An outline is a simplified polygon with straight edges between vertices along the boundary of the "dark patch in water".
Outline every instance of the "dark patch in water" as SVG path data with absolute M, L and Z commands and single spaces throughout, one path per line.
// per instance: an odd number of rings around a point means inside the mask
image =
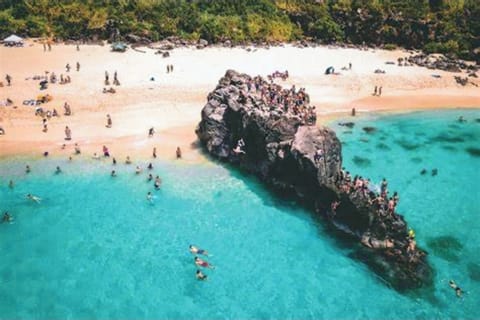
M 443 148 L 441 149 L 444 149 L 450 151 L 456 151 L 458 150 L 454 147 L 449 145 L 445 145 L 441 147 Z
M 452 262 L 455 262 L 459 260 L 459 256 L 460 252 L 463 248 L 463 246 L 460 241 L 456 238 L 452 236 L 438 236 L 440 237 L 435 237 L 428 240 L 427 243 L 428 247 L 430 247 L 434 254 L 445 260 Z
M 372 134 L 376 132 L 378 130 L 374 127 L 366 126 L 368 127 L 363 127 L 362 129 L 368 134 Z
M 341 133 L 346 134 L 351 134 L 354 132 L 350 130 L 346 130 L 348 131 L 344 131 Z
M 457 124 L 449 124 L 448 127 L 450 128 L 457 129 L 461 127 Z
M 388 138 L 385 136 L 380 136 L 378 139 L 381 141 L 384 141 Z
M 410 159 L 413 163 L 419 163 L 423 161 L 423 159 L 419 157 L 414 157 Z
M 344 126 L 350 128 L 350 129 L 354 127 L 355 123 L 353 122 L 342 122 L 337 124 L 340 126 Z
M 458 143 L 465 142 L 465 139 L 460 136 L 456 135 L 453 135 L 445 133 L 442 133 L 438 135 L 430 139 L 434 142 L 453 143 Z
M 474 120 L 476 121 L 474 122 L 480 123 L 480 118 L 478 118 Z
M 424 132 L 415 132 L 415 136 L 420 137 L 422 137 L 426 135 L 426 133 Z
M 370 142 L 369 141 L 369 139 L 365 138 L 360 138 L 359 141 L 366 143 Z
M 416 144 L 405 140 L 396 140 L 396 143 L 400 145 L 400 146 L 406 150 L 410 151 L 413 150 L 420 148 L 421 146 L 420 144 Z
M 476 157 L 480 157 L 480 148 L 470 147 L 469 147 L 465 149 L 467 152 L 468 153 L 472 156 Z
M 357 166 L 362 167 L 367 167 L 371 165 L 371 160 L 370 160 L 367 158 L 360 157 L 358 156 L 354 156 L 353 161 Z
M 384 150 L 391 150 L 391 149 L 387 144 L 380 142 L 382 143 L 378 143 L 376 146 L 377 149 Z
M 470 279 L 471 279 L 475 281 L 480 282 L 480 265 L 475 263 L 469 263 L 467 266 L 468 272 Z

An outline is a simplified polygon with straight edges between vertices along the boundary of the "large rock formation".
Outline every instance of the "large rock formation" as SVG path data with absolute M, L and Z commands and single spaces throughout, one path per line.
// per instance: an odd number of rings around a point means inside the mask
M 368 264 L 373 270 L 394 287 L 400 290 L 420 287 L 431 283 L 432 272 L 426 260 L 426 253 L 416 246 L 413 236 L 408 234 L 407 227 L 403 217 L 387 206 L 389 199 L 368 189 L 363 180 L 353 181 L 342 169 L 341 144 L 333 131 L 324 127 L 317 127 L 314 107 L 308 106 L 308 95 L 302 90 L 291 89 L 285 90 L 258 77 L 254 78 L 229 70 L 220 81 L 216 89 L 208 95 L 208 101 L 201 113 L 202 118 L 196 132 L 202 144 L 210 155 L 233 164 L 257 176 L 268 185 L 282 194 L 294 195 L 302 204 L 320 214 L 330 223 L 343 232 L 351 236 L 357 257 Z

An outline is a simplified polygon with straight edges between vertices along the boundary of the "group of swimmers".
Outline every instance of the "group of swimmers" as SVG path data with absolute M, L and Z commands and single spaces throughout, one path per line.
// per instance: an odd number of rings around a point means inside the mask
M 189 251 L 193 254 L 195 255 L 194 260 L 195 265 L 198 267 L 213 269 L 215 268 L 214 266 L 207 261 L 202 259 L 197 256 L 200 255 L 207 256 L 209 255 L 207 251 L 199 248 L 193 245 L 189 245 Z M 208 276 L 205 274 L 199 269 L 197 269 L 196 272 L 196 278 L 199 280 L 206 280 Z

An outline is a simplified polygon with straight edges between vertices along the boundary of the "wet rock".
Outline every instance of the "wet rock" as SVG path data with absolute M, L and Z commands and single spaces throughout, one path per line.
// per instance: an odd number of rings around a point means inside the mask
M 219 81 L 215 90 L 208 95 L 208 101 L 201 113 L 201 120 L 196 131 L 199 141 L 211 156 L 234 165 L 255 175 L 268 186 L 281 194 L 287 194 L 296 198 L 299 202 L 325 218 L 327 222 L 343 233 L 353 237 L 357 243 L 362 243 L 367 235 L 376 246 L 370 249 L 360 245 L 354 247 L 357 253 L 361 251 L 368 266 L 394 287 L 399 290 L 416 288 L 427 285 L 431 285 L 433 273 L 423 250 L 417 247 L 410 253 L 406 253 L 407 225 L 402 216 L 396 213 L 388 214 L 382 209 L 372 204 L 371 198 L 379 196 L 372 192 L 344 188 L 345 179 L 343 175 L 342 164 L 341 143 L 333 131 L 325 127 L 316 127 L 316 116 L 309 120 L 279 106 L 269 106 L 255 89 L 249 91 L 246 84 L 253 80 L 250 76 L 230 70 Z M 371 163 L 369 159 L 358 157 L 354 161 L 361 166 L 367 166 Z M 332 212 L 331 206 L 336 200 L 341 204 Z M 392 240 L 392 248 L 386 248 L 387 238 Z M 263 87 L 267 85 L 267 80 L 257 79 Z M 239 152 L 238 147 L 241 140 L 245 143 Z
M 371 160 L 370 160 L 367 158 L 360 157 L 358 156 L 354 156 L 354 158 L 352 159 L 355 164 L 360 167 L 367 167 L 371 165 Z
M 364 127 L 362 128 L 364 132 L 368 133 L 369 134 L 374 134 L 372 133 L 376 132 L 377 129 L 374 127 L 366 126 L 368 127 Z
M 475 281 L 480 282 L 480 264 L 474 263 L 470 263 L 467 266 L 468 272 L 469 278 Z

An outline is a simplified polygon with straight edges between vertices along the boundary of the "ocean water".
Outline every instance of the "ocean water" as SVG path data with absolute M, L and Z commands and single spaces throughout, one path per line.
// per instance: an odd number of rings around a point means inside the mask
M 430 261 L 436 270 L 435 287 L 403 295 L 391 289 L 363 264 L 353 259 L 349 247 L 334 237 L 324 223 L 292 202 L 279 199 L 267 191 L 253 178 L 216 163 L 191 165 L 180 162 L 155 162 L 152 173 L 162 176 L 163 188 L 157 192 L 146 180 L 146 172 L 138 176 L 134 174 L 134 166 L 117 165 L 118 178 L 109 177 L 112 165 L 106 161 L 85 161 L 6 159 L 0 162 L 0 211 L 9 210 L 15 219 L 13 224 L 0 224 L 0 319 L 159 319 L 246 319 L 387 319 L 480 318 L 477 303 L 480 299 L 480 228 L 479 201 L 480 135 L 480 110 L 455 110 L 357 119 L 353 129 L 333 125 L 344 143 L 344 163 L 352 173 L 370 177 L 377 184 L 383 176 L 388 177 L 390 189 L 400 191 L 400 209 L 417 235 L 417 242 L 430 253 Z M 212 256 L 205 258 L 217 268 L 203 271 L 209 276 L 207 281 L 196 281 L 193 257 L 187 249 L 190 243 L 209 250 Z M 447 279 L 453 279 L 467 292 L 460 300 L 448 286 Z M 40 204 L 27 201 L 25 196 L 28 192 L 43 198 Z M 145 199 L 148 190 L 156 195 L 152 204 Z M 463 124 L 455 121 L 461 113 L 468 121 Z M 23 172 L 27 161 L 33 169 L 28 175 Z M 375 127 L 375 131 L 367 135 L 362 127 Z M 55 176 L 54 167 L 62 166 L 63 173 Z M 11 178 L 16 182 L 12 191 L 7 185 Z M 431 170 L 436 168 L 439 174 L 432 176 Z M 424 168 L 428 171 L 424 176 L 419 173 Z

